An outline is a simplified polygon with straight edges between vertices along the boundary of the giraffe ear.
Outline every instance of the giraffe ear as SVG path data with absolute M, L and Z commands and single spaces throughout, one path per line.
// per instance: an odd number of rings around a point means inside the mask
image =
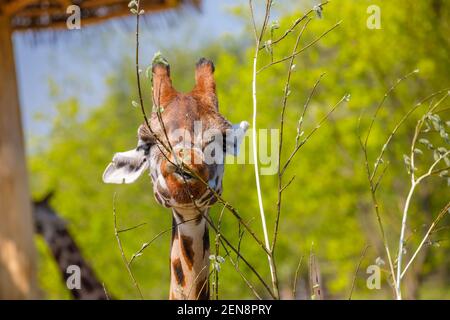
M 103 182 L 106 183 L 120 184 L 125 183 L 127 184 L 135 182 L 145 170 L 149 168 L 149 165 L 147 157 L 149 148 L 148 144 L 140 144 L 136 149 L 125 152 L 117 153 L 113 156 L 112 162 L 108 165 L 103 174 Z
M 243 121 L 238 124 L 234 124 L 231 128 L 226 130 L 225 135 L 225 152 L 230 155 L 237 156 L 239 153 L 241 144 L 249 127 L 249 123 L 247 121 Z

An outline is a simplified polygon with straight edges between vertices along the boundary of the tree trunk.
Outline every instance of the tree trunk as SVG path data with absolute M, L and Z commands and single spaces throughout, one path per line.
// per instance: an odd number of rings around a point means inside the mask
M 21 119 L 15 70 L 12 36 L 9 17 L 0 14 L 0 299 L 28 299 L 36 297 L 35 250 L 33 243 L 33 230 L 31 212 L 31 205 L 29 193 Z

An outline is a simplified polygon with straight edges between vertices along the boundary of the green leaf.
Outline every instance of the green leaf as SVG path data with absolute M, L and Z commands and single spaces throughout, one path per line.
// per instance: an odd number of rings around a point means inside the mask
M 404 163 L 409 166 L 411 163 L 409 156 L 408 156 L 404 154 L 403 156 L 404 160 Z
M 280 25 L 279 26 L 279 21 L 277 20 L 273 20 L 275 21 L 272 21 L 270 29 L 271 29 L 271 31 L 278 29 L 279 29 Z
M 435 161 L 438 161 L 440 158 L 441 157 L 439 152 L 436 150 L 434 150 L 433 153 L 433 157 Z
M 268 54 L 269 52 L 269 55 L 272 51 L 272 42 L 269 38 L 269 40 L 265 41 L 265 48 Z
M 444 157 L 444 161 L 448 167 L 449 165 L 450 167 L 450 157 L 449 156 L 445 156 L 447 157 Z
M 441 121 L 440 117 L 436 114 L 432 114 L 428 116 L 428 117 L 431 121 L 435 130 L 438 131 L 440 130 L 441 126 Z

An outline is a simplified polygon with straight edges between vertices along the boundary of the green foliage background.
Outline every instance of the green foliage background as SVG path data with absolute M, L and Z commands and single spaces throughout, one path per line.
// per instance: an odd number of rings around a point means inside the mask
M 324 8 L 323 19 L 314 18 L 303 36 L 300 47 L 312 41 L 341 19 L 341 26 L 323 38 L 320 42 L 297 57 L 286 116 L 286 141 L 283 159 L 287 157 L 293 146 L 298 118 L 308 94 L 320 74 L 327 72 L 313 100 L 305 129 L 309 131 L 344 94 L 351 93 L 351 101 L 340 108 L 299 153 L 286 175 L 286 181 L 294 174 L 295 179 L 285 193 L 276 257 L 283 296 L 289 298 L 296 266 L 301 255 L 305 257 L 300 273 L 299 290 L 303 297 L 309 298 L 307 260 L 312 243 L 320 265 L 327 298 L 348 298 L 355 270 L 364 246 L 370 245 L 357 277 L 354 298 L 392 298 L 392 292 L 383 273 L 382 290 L 367 290 L 365 269 L 380 256 L 385 260 L 370 199 L 357 132 L 358 119 L 362 113 L 362 127 L 367 128 L 369 115 L 395 80 L 416 68 L 421 72 L 400 85 L 381 112 L 369 143 L 372 161 L 395 124 L 415 102 L 436 91 L 450 86 L 450 3 L 443 1 L 346 1 L 332 1 Z M 29 159 L 33 197 L 39 198 L 52 188 L 57 192 L 51 204 L 70 224 L 70 230 L 109 292 L 119 299 L 130 299 L 138 297 L 122 262 L 113 231 L 112 204 L 113 193 L 118 192 L 117 209 L 120 227 L 125 228 L 146 222 L 145 226 L 122 234 L 125 253 L 130 256 L 159 232 L 171 226 L 170 212 L 156 205 L 151 192 L 150 179 L 144 176 L 136 184 L 115 186 L 102 184 L 101 174 L 115 152 L 131 149 L 136 145 L 136 130 L 142 119 L 138 109 L 131 107 L 131 100 L 137 100 L 136 83 L 131 55 L 134 49 L 130 48 L 121 64 L 109 76 L 109 95 L 102 105 L 88 111 L 80 105 L 75 97 L 57 105 L 57 116 L 51 120 L 51 135 L 32 141 L 33 152 Z M 195 61 L 202 55 L 214 59 L 220 108 L 223 114 L 233 122 L 251 119 L 251 80 L 252 34 L 250 27 L 244 35 L 230 35 L 196 52 L 187 52 L 182 47 L 162 48 L 171 65 L 174 84 L 179 90 L 188 91 L 192 86 Z M 422 114 L 419 110 L 399 133 L 384 160 L 391 162 L 380 192 L 382 214 L 392 251 L 395 252 L 400 226 L 401 210 L 409 185 L 402 154 L 408 152 L 416 119 Z M 409 298 L 450 298 L 448 228 L 432 236 L 435 245 L 427 246 L 418 264 L 408 275 L 404 288 Z M 152 244 L 134 264 L 133 269 L 145 297 L 151 299 L 167 299 L 169 279 L 169 232 Z M 262 238 L 252 165 L 227 165 L 223 197 L 237 208 L 245 219 L 253 219 L 251 225 Z M 448 181 L 434 178 L 422 186 L 414 200 L 409 232 L 414 234 L 407 245 L 407 257 L 411 254 L 431 220 L 449 200 Z M 278 64 L 258 76 L 259 128 L 278 128 L 287 64 Z M 37 237 L 40 256 L 39 277 L 43 293 L 48 299 L 69 298 L 55 264 L 42 240 Z M 220 298 L 253 298 L 252 294 L 227 259 L 220 272 Z M 241 251 L 270 283 L 267 258 L 251 238 L 245 234 Z M 276 210 L 276 176 L 262 176 L 264 202 L 271 232 Z M 375 3 L 381 7 L 382 30 L 371 30 L 366 27 L 367 7 Z M 238 223 L 227 211 L 223 218 L 222 232 L 236 243 L 238 238 Z M 275 58 L 290 55 L 298 30 L 274 47 Z M 275 36 L 279 35 L 306 11 L 294 4 L 291 14 L 283 17 Z M 242 264 L 243 270 L 261 293 L 264 289 Z M 146 107 L 150 108 L 150 82 L 145 80 Z M 248 9 L 243 7 L 235 11 L 248 21 Z M 218 204 L 210 213 L 216 221 L 221 209 Z M 269 62 L 269 55 L 263 51 L 260 66 Z M 448 227 L 448 215 L 440 224 Z M 432 156 L 424 154 L 424 162 Z

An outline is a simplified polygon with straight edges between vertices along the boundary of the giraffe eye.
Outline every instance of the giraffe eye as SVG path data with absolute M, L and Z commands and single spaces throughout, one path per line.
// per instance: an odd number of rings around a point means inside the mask
M 182 178 L 187 180 L 194 179 L 194 176 L 192 175 L 188 172 L 179 168 L 177 168 L 175 172 L 177 174 L 182 177 Z

